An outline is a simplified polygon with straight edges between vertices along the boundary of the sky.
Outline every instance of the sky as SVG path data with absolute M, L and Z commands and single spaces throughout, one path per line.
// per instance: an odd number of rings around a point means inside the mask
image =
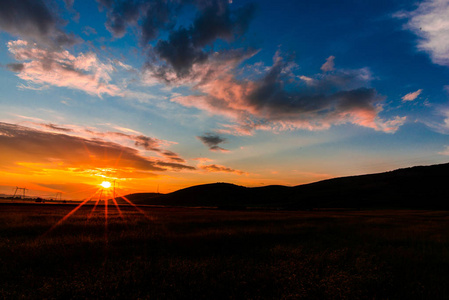
M 25 187 L 29 196 L 53 197 L 60 192 L 65 199 L 81 199 L 89 196 L 104 181 L 115 181 L 122 193 L 157 192 L 166 193 L 197 184 L 227 182 L 250 187 L 277 184 L 293 186 L 335 177 L 381 172 L 409 166 L 445 163 L 449 160 L 449 0 L 409 1 L 336 1 L 156 0 L 63 0 L 1 0 L 0 6 L 0 194 L 12 194 L 17 187 Z

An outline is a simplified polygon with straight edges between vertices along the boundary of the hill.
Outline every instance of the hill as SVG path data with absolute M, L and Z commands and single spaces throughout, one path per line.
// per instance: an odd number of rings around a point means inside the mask
M 227 183 L 219 183 L 199 185 L 183 189 L 167 194 L 156 194 L 152 193 L 134 194 L 126 196 L 132 201 L 137 204 L 165 205 L 174 206 L 194 206 L 217 207 L 228 209 L 238 209 L 246 207 L 259 207 L 275 209 L 345 208 L 405 208 L 428 209 L 449 209 L 449 163 L 437 165 L 412 167 L 381 173 L 336 178 L 308 184 L 291 187 L 283 186 L 245 187 Z

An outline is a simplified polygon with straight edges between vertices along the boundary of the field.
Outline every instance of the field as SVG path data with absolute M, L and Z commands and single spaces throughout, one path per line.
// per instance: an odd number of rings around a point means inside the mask
M 107 223 L 103 206 L 91 215 L 93 206 L 84 206 L 58 226 L 48 230 L 75 207 L 70 205 L 14 205 L 2 204 L 0 208 L 0 299 L 85 298 L 110 299 L 118 298 L 181 299 L 417 299 L 448 299 L 449 292 L 449 213 L 434 211 L 387 210 L 367 211 L 227 211 L 185 208 L 163 208 L 141 207 L 145 214 L 131 206 L 121 206 L 122 217 L 114 206 L 109 205 Z

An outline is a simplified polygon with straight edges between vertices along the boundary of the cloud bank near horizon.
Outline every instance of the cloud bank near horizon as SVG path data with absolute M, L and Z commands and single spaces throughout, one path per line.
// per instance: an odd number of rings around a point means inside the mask
M 44 169 L 76 170 L 80 172 L 110 172 L 112 176 L 117 176 L 125 178 L 144 177 L 151 177 L 156 176 L 155 172 L 190 170 L 195 170 L 195 167 L 176 162 L 179 157 L 174 153 L 167 150 L 160 149 L 157 140 L 152 140 L 152 144 L 149 143 L 149 137 L 129 136 L 119 133 L 106 133 L 105 135 L 118 135 L 128 138 L 137 138 L 136 145 L 141 146 L 137 141 L 146 140 L 147 144 L 153 151 L 160 152 L 165 159 L 143 155 L 139 150 L 128 146 L 98 138 L 89 138 L 61 133 L 49 132 L 19 125 L 0 122 L 0 153 L 10 159 L 2 160 L 2 169 L 15 169 L 29 165 L 40 165 Z M 56 129 L 60 132 L 62 127 Z

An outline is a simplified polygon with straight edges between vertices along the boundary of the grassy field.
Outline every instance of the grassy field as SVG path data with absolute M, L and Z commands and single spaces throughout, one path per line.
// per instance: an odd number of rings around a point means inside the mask
M 48 230 L 76 206 L 65 205 L 0 205 L 0 299 L 83 298 L 220 299 L 447 299 L 449 295 L 449 213 L 426 211 L 321 211 L 317 212 L 227 211 L 198 209 L 141 207 L 145 215 L 131 206 L 121 207 L 122 217 L 114 206 L 109 206 L 107 224 L 103 205 L 91 215 L 92 206 L 83 207 L 59 226 Z

